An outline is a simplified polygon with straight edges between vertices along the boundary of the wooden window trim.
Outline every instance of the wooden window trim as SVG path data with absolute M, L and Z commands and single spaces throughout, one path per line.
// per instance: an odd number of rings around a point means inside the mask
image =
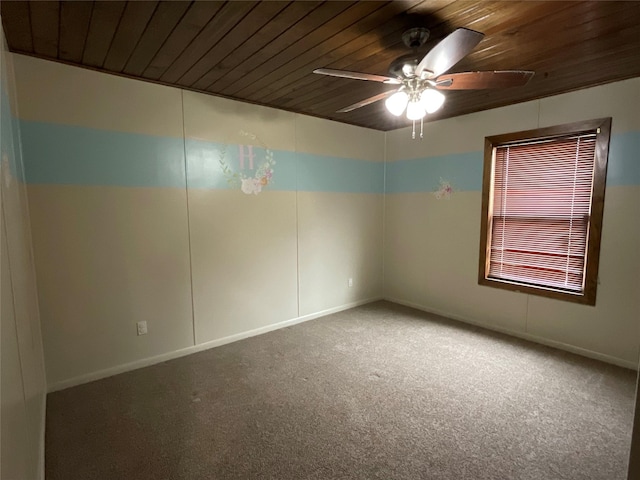
M 595 306 L 597 288 L 606 177 L 612 118 L 603 118 L 493 136 L 485 137 L 482 197 L 481 235 L 479 257 L 478 283 L 482 285 L 588 305 Z M 506 143 L 584 133 L 598 131 L 595 150 L 593 188 L 591 208 L 591 220 L 587 240 L 587 253 L 584 291 L 580 294 L 502 280 L 487 278 L 490 245 L 489 240 L 490 226 L 490 203 L 493 168 L 493 148 Z

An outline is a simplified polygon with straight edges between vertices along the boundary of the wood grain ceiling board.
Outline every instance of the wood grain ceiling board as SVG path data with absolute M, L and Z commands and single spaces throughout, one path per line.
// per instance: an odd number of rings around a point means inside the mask
M 33 50 L 35 54 L 51 58 L 58 58 L 59 26 L 59 16 L 60 6 L 59 2 L 29 2 L 29 9 L 33 46 Z M 9 45 L 11 49 L 11 43 Z
M 163 82 L 178 84 L 181 77 L 204 55 L 218 42 L 226 35 L 247 15 L 260 3 L 258 2 L 228 2 L 223 5 L 213 18 L 202 30 L 164 73 L 160 78 Z
M 93 5 L 92 13 L 83 53 L 82 60 L 76 64 L 91 67 L 102 67 L 116 31 L 118 27 L 122 14 L 126 5 L 126 1 L 113 1 L 109 2 L 95 2 Z
M 290 27 L 298 22 L 323 2 L 311 0 L 302 2 L 292 2 L 252 36 L 250 41 L 246 41 L 236 48 L 227 52 L 225 57 L 215 64 L 209 64 L 209 70 L 194 83 L 191 87 L 201 90 L 206 90 L 227 74 L 258 52 L 262 47 L 271 43 Z M 263 59 L 263 55 L 253 58 L 254 63 L 256 58 Z
M 287 64 L 296 60 L 310 50 L 316 48 L 324 42 L 335 42 L 335 37 L 354 24 L 361 18 L 380 8 L 389 2 L 366 1 L 354 3 L 327 22 L 314 30 L 299 37 L 296 41 L 280 52 L 248 73 L 232 85 L 219 93 L 245 99 L 243 93 L 247 94 L 253 92 L 257 85 L 261 85 L 265 78 L 273 72 Z M 328 3 L 331 8 L 335 8 L 332 4 Z
M 189 2 L 161 2 L 151 18 L 143 34 L 128 60 L 123 70 L 124 73 L 133 76 L 140 76 L 162 45 L 162 43 L 174 29 L 190 5 Z
M 511 104 L 640 75 L 640 1 L 489 1 L 447 0 L 360 1 L 143 1 L 1 1 L 0 11 L 10 51 L 113 73 L 382 130 L 407 126 L 408 120 L 391 116 L 380 102 L 343 114 L 335 111 L 393 87 L 370 82 L 315 75 L 313 69 L 323 67 L 386 74 L 391 61 L 411 51 L 401 42 L 402 32 L 415 25 L 430 28 L 430 38 L 420 51 L 422 55 L 456 28 L 467 27 L 486 33 L 482 42 L 449 72 L 503 69 L 531 69 L 537 73 L 525 87 L 482 91 L 447 91 L 445 107 L 428 119 L 440 119 Z
M 311 11 L 299 21 L 284 31 L 276 38 L 265 45 L 251 57 L 227 73 L 215 83 L 215 91 L 220 93 L 231 87 L 237 82 L 249 75 L 252 71 L 267 62 L 271 62 L 273 57 L 283 51 L 289 46 L 299 39 L 305 36 L 334 17 L 343 10 L 354 4 L 354 2 L 334 2 L 333 4 L 329 3 L 323 3 Z
M 63 1 L 60 8 L 60 34 L 58 50 L 58 54 L 60 59 L 71 62 L 81 62 L 92 13 L 93 6 L 91 3 Z
M 370 57 L 374 57 L 376 53 L 375 44 L 379 42 L 379 38 L 390 30 L 396 29 L 402 21 L 401 17 L 414 5 L 422 2 L 405 2 L 404 5 L 391 3 L 375 11 L 355 24 L 348 30 L 344 30 L 327 41 L 320 44 L 289 62 L 281 68 L 262 78 L 261 84 L 254 87 L 251 93 L 245 93 L 245 97 L 250 100 L 270 102 L 277 98 L 282 91 L 290 92 L 292 83 L 302 78 L 315 76 L 311 72 L 320 66 L 326 67 L 353 54 L 366 45 Z
M 200 2 L 192 4 L 189 9 L 172 32 L 168 36 L 150 63 L 145 69 L 142 75 L 143 78 L 158 80 L 175 61 L 181 54 L 211 21 L 224 4 L 226 2 L 216 1 L 209 1 L 207 2 Z
M 121 72 L 130 56 L 136 47 L 138 42 L 146 28 L 158 5 L 157 1 L 143 1 L 141 2 L 131 1 L 127 3 L 114 36 L 104 63 L 104 69 L 113 72 Z
M 527 66 L 546 60 L 558 64 L 567 59 L 575 58 L 576 49 L 582 49 L 593 39 L 597 47 L 602 36 L 608 32 L 614 32 L 640 14 L 640 9 L 633 7 L 632 2 L 596 2 L 596 5 L 578 4 L 569 8 L 553 5 L 553 10 L 521 26 L 514 26 L 505 33 L 487 37 L 478 47 L 478 52 L 467 57 L 483 63 L 494 63 L 500 61 L 522 59 L 527 62 Z M 544 31 L 553 32 L 553 36 L 548 35 L 541 40 L 540 36 Z M 589 22 L 583 22 L 586 16 L 590 17 Z M 576 16 L 582 20 L 576 23 Z M 543 43 L 547 48 L 540 48 Z
M 289 2 L 276 1 L 260 2 L 245 16 L 204 55 L 196 62 L 191 67 L 179 80 L 180 85 L 191 86 L 210 70 L 211 65 L 216 65 L 231 52 L 248 41 L 253 41 L 252 37 L 266 24 L 276 16 L 287 6 Z
M 4 2 L 0 4 L 1 8 L 1 13 L 3 24 L 10 25 L 10 32 L 6 32 L 7 38 L 11 32 L 11 48 L 17 51 L 33 53 L 33 46 L 31 28 L 30 7 L 28 2 L 15 2 Z

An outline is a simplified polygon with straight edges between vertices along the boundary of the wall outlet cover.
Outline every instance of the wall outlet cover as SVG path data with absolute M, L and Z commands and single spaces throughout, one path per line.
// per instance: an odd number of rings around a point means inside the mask
M 147 322 L 145 321 L 139 321 L 141 322 L 137 322 L 137 334 L 138 336 L 147 334 Z

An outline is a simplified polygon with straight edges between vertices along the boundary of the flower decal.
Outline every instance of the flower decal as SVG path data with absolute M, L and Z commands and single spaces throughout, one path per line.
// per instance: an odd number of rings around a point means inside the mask
M 260 193 L 263 185 L 262 181 L 254 178 L 241 178 L 241 191 L 246 194 L 252 194 L 256 195 Z
M 244 131 L 239 131 L 240 135 L 248 138 L 252 143 L 245 145 L 238 145 L 238 171 L 232 169 L 226 160 L 227 148 L 225 147 L 220 153 L 220 157 L 219 161 L 223 174 L 227 180 L 228 185 L 234 188 L 239 187 L 242 192 L 248 195 L 257 195 L 262 192 L 262 189 L 272 183 L 275 162 L 272 151 L 262 144 L 255 135 Z M 254 143 L 259 143 L 258 148 L 254 151 Z M 257 158 L 260 154 L 264 155 L 263 158 Z
M 453 192 L 453 189 L 450 182 L 446 181 L 441 178 L 439 182 L 440 185 L 439 189 L 434 192 L 434 196 L 439 200 L 444 199 L 448 200 Z

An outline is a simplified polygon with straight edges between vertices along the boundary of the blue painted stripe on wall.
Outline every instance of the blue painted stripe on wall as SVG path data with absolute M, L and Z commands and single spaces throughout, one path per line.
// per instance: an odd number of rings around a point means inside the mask
M 21 125 L 26 176 L 28 183 L 67 185 L 92 185 L 138 187 L 174 187 L 185 188 L 184 170 L 184 147 L 182 139 L 120 132 L 113 132 L 73 126 L 34 122 L 22 120 Z
M 483 151 L 467 153 L 437 156 L 421 159 L 404 160 L 387 163 L 386 182 L 386 193 L 432 192 L 438 190 L 440 179 L 450 182 L 455 191 L 481 191 L 482 187 L 483 163 Z M 640 185 L 640 132 L 627 132 L 625 133 L 612 135 L 610 146 L 607 175 L 607 186 L 619 186 Z
M 482 152 L 471 152 L 462 154 L 437 156 L 424 159 L 416 159 L 391 162 L 387 163 L 386 182 L 386 193 L 426 192 L 438 190 L 440 179 L 450 182 L 454 189 L 458 191 L 465 190 L 481 190 L 482 184 L 483 158 Z
M 184 150 L 186 146 L 188 184 L 190 188 L 218 189 L 239 188 L 238 182 L 230 185 L 222 169 L 220 159 L 224 159 L 231 172 L 253 177 L 266 158 L 264 149 L 253 147 L 254 160 L 252 170 L 245 154 L 245 170 L 240 170 L 240 150 L 238 145 L 225 146 L 218 143 L 188 139 L 185 146 L 183 139 L 109 131 L 64 125 L 28 121 L 22 120 L 21 125 L 23 135 L 26 178 L 29 183 L 142 187 L 185 187 L 184 162 Z M 383 193 L 384 165 L 380 162 L 374 162 L 275 150 L 273 154 L 273 174 L 265 190 L 293 191 L 297 189 L 311 191 L 373 193 Z
M 285 191 L 312 191 L 366 193 L 382 193 L 384 182 L 384 163 L 278 150 L 273 150 L 273 175 L 266 189 Z M 210 189 L 239 188 L 231 174 L 236 173 L 248 177 L 254 177 L 260 166 L 266 162 L 266 152 L 263 148 L 253 147 L 254 158 L 253 169 L 249 168 L 249 161 L 245 150 L 244 169 L 240 168 L 240 147 L 236 145 L 227 145 L 211 142 L 187 139 L 188 178 L 190 187 Z M 231 172 L 225 175 L 221 166 L 221 159 Z
M 612 135 L 610 143 L 607 173 L 607 185 L 621 186 L 640 185 L 640 132 L 627 132 L 625 133 Z
M 348 192 L 361 193 L 382 193 L 384 189 L 384 163 L 370 161 L 321 156 L 303 153 L 298 153 L 298 189 L 306 191 Z
M 28 183 L 150 187 L 168 187 L 185 188 L 183 139 L 102 130 L 22 120 L 15 130 L 21 133 L 26 176 Z M 274 151 L 273 176 L 266 190 L 383 193 L 385 168 L 383 163 L 284 151 Z M 386 193 L 432 192 L 438 189 L 440 179 L 449 181 L 456 191 L 481 191 L 483 158 L 482 151 L 392 162 L 386 165 Z M 229 185 L 220 165 L 221 153 L 225 147 L 221 144 L 188 139 L 186 145 L 187 151 L 188 183 L 191 188 L 218 189 L 239 188 L 238 184 Z M 640 131 L 613 135 L 611 140 L 607 184 L 611 186 L 640 185 Z M 254 147 L 254 168 L 249 170 L 248 159 L 244 161 L 246 170 L 240 171 L 239 146 L 228 146 L 223 156 L 231 170 L 251 177 L 265 160 L 265 150 Z M 5 105 L 3 117 L 9 116 Z M 5 135 L 3 144 L 10 144 Z
M 368 193 L 383 193 L 384 165 L 380 162 L 374 162 L 278 150 L 273 152 L 273 175 L 267 188 L 271 190 L 290 191 L 300 190 L 310 191 Z M 238 145 L 226 145 L 210 142 L 188 139 L 187 144 L 188 176 L 190 187 L 210 189 L 239 188 L 230 175 L 234 173 L 253 178 L 260 166 L 266 162 L 266 150 L 254 146 L 254 168 L 249 168 L 249 160 L 245 151 L 244 169 L 240 170 L 240 149 Z M 221 159 L 229 169 L 230 174 L 225 175 L 221 166 Z
M 22 120 L 21 126 L 27 183 L 46 184 L 66 184 L 137 187 L 185 187 L 184 164 L 184 147 L 181 139 L 108 131 L 72 126 L 26 121 Z

